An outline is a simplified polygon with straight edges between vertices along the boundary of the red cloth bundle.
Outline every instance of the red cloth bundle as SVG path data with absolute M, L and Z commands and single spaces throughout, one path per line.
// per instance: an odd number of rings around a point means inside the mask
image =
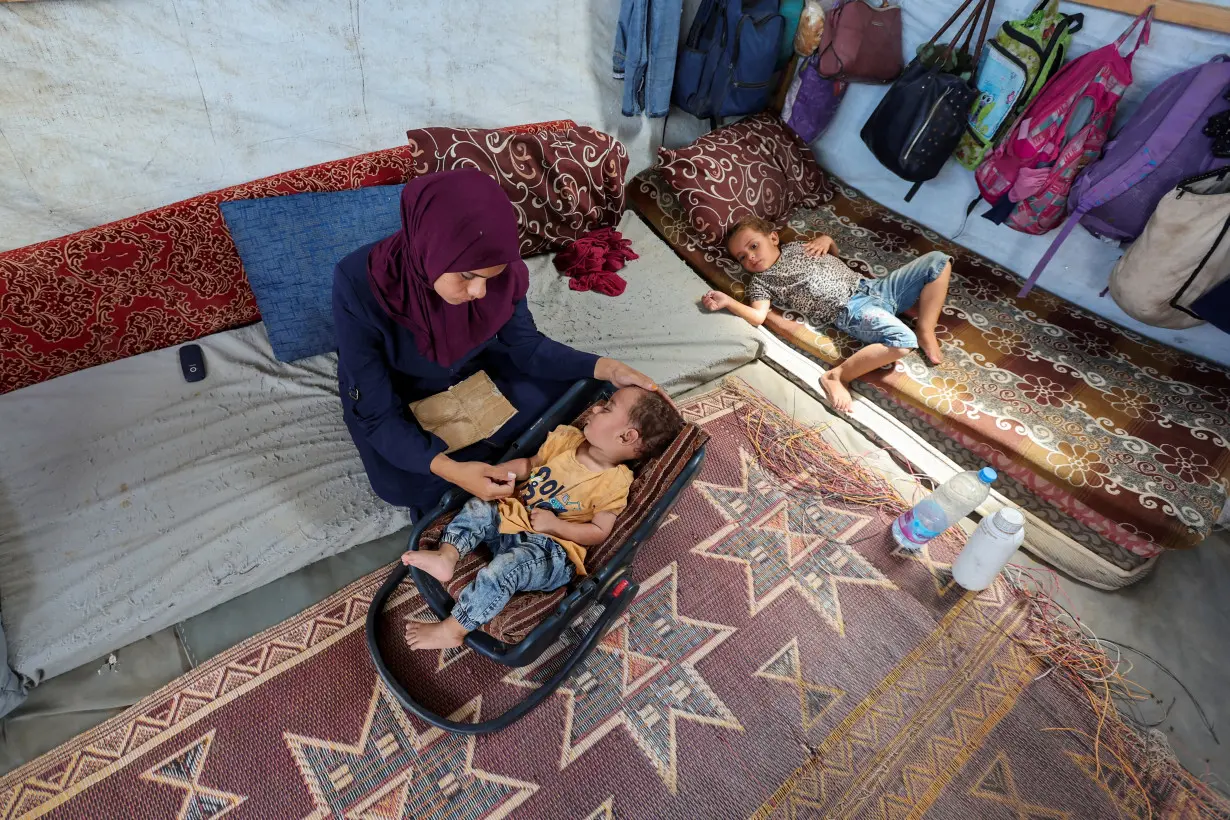
M 615 272 L 623 268 L 626 262 L 637 259 L 638 255 L 631 248 L 631 243 L 616 230 L 608 227 L 588 233 L 567 246 L 556 255 L 553 263 L 560 272 L 570 277 L 570 289 L 578 291 L 596 291 L 609 296 L 617 296 L 623 293 L 627 282 Z

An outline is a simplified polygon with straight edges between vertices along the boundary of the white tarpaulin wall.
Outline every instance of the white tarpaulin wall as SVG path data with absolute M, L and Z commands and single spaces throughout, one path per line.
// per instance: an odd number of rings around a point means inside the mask
M 611 78 L 611 58 L 619 0 L 519 0 L 513 4 L 471 0 L 353 0 L 331 3 L 278 0 L 69 0 L 65 2 L 0 3 L 0 250 L 18 247 L 124 217 L 208 191 L 291 169 L 404 143 L 407 128 L 430 126 L 492 127 L 565 118 L 614 134 L 628 146 L 633 173 L 650 164 L 661 122 L 620 116 L 622 84 Z

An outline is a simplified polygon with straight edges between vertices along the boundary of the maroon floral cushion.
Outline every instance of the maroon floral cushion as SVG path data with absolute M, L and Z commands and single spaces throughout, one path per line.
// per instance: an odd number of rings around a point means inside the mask
M 509 196 L 518 214 L 522 257 L 557 249 L 597 228 L 616 225 L 624 209 L 624 191 L 628 160 L 626 149 L 616 138 L 590 128 L 576 126 L 562 130 L 515 133 L 499 130 L 447 128 L 414 129 L 407 132 L 415 175 L 459 168 L 476 168 L 494 177 Z
M 834 193 L 808 146 L 775 116 L 764 113 L 715 130 L 682 149 L 659 149 L 659 171 L 677 195 L 686 212 L 692 227 L 711 245 L 720 245 L 729 229 L 741 219 L 753 215 L 775 222 L 797 207 L 814 208 L 832 199 Z

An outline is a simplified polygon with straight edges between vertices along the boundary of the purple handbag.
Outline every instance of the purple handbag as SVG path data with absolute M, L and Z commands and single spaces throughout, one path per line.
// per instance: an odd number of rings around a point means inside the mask
M 782 118 L 791 129 L 807 143 L 811 143 L 825 131 L 831 122 L 849 84 L 845 80 L 824 78 L 818 73 L 819 53 L 806 58 L 801 64 L 797 73 L 790 86 L 783 104 Z

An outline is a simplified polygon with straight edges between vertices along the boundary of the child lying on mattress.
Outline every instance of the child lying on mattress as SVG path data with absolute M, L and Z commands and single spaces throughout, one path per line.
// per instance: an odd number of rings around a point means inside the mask
M 451 581 L 458 560 L 485 543 L 494 557 L 458 595 L 449 619 L 435 624 L 413 623 L 407 629 L 407 641 L 413 649 L 440 649 L 461 645 L 466 634 L 493 619 L 517 592 L 554 590 L 568 583 L 575 574 L 585 575 L 586 548 L 602 544 L 625 506 L 634 475 L 625 462 L 659 455 L 680 432 L 683 421 L 662 395 L 632 386 L 618 391 L 590 416 L 583 429 L 562 425 L 552 432 L 534 457 L 519 459 L 500 465 L 517 484 L 514 495 L 494 503 L 472 498 L 445 529 L 438 550 L 406 551 L 402 563 L 419 568 L 444 583 Z
M 823 235 L 806 242 L 790 243 L 782 247 L 772 224 L 755 216 L 741 220 L 727 236 L 727 249 L 753 277 L 745 292 L 746 305 L 718 291 L 709 291 L 701 301 L 710 310 L 726 309 L 757 327 L 763 323 L 772 305 L 807 317 L 817 328 L 830 323 L 867 345 L 824 374 L 820 382 L 834 408 L 845 413 L 853 402 L 846 385 L 865 374 L 901 358 L 920 346 L 932 363 L 941 363 L 942 353 L 934 331 L 946 297 L 951 270 L 951 258 L 939 252 L 927 253 L 879 279 L 863 279 L 836 256 L 837 249 L 831 237 Z M 896 315 L 917 303 L 918 307 L 917 336 Z

